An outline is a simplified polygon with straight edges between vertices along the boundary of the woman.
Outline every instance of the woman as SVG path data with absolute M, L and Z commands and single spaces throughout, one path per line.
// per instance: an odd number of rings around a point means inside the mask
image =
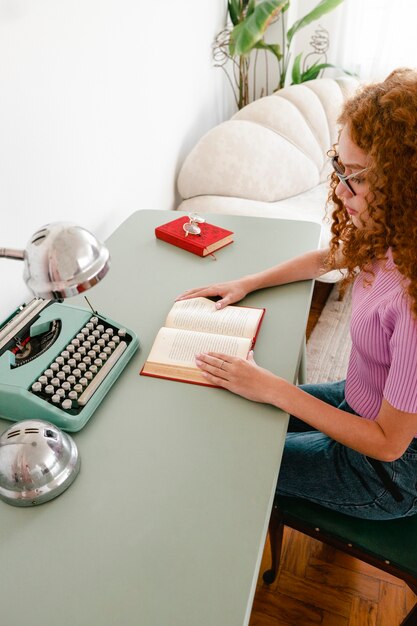
M 238 301 L 251 291 L 298 280 L 315 278 L 334 268 L 347 268 L 347 282 L 354 280 L 351 324 L 352 346 L 346 381 L 298 387 L 258 366 L 251 353 L 246 360 L 215 353 L 197 355 L 196 362 L 210 382 L 257 402 L 270 403 L 291 414 L 276 494 L 300 497 L 357 517 L 387 519 L 417 514 L 417 120 L 417 72 L 403 68 L 394 72 L 382 83 L 367 86 L 346 103 L 340 117 L 341 133 L 333 155 L 330 197 L 334 204 L 331 245 L 328 251 L 317 250 L 262 272 L 233 281 L 190 290 L 179 297 L 219 296 L 218 309 Z

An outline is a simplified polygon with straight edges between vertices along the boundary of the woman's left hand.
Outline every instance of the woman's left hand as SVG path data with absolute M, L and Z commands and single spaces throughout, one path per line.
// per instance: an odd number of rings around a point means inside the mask
M 250 400 L 259 402 L 272 403 L 274 385 L 277 381 L 277 377 L 267 370 L 262 368 L 256 364 L 253 355 L 253 351 L 251 351 L 248 356 L 247 360 L 238 357 L 234 357 L 219 353 L 211 352 L 196 355 L 196 364 L 202 370 L 204 375 L 210 383 L 228 390 L 244 397 Z

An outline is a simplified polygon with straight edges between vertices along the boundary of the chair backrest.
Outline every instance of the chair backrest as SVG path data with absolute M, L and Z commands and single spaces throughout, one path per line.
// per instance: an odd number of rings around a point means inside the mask
M 344 77 L 337 79 L 318 79 L 284 88 L 269 96 L 259 99 L 243 108 L 229 120 L 213 128 L 201 138 L 185 160 L 178 177 L 178 190 L 183 199 L 206 195 L 234 197 L 267 202 L 274 202 L 307 191 L 325 180 L 328 174 L 327 151 L 337 139 L 337 118 L 345 98 L 356 90 L 358 82 L 355 78 Z

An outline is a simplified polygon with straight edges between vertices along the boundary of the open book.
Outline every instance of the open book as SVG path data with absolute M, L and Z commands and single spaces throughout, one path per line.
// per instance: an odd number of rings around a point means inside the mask
M 228 306 L 220 310 L 216 309 L 215 304 L 212 300 L 200 297 L 176 302 L 169 313 L 164 327 L 159 330 L 147 360 L 140 374 L 213 386 L 209 383 L 195 363 L 195 355 L 202 352 L 219 352 L 232 356 L 247 357 L 255 342 L 265 309 L 240 306 Z

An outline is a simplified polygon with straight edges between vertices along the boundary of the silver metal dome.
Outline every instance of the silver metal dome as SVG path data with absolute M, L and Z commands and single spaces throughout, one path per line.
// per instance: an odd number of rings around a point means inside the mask
M 52 424 L 39 420 L 24 420 L 14 424 L 0 435 L 0 498 L 7 503 L 17 506 L 29 506 L 43 503 L 56 497 L 69 487 L 76 477 L 80 467 L 80 460 L 77 448 L 72 438 Z
M 0 248 L 0 256 L 21 260 L 25 262 L 24 279 L 31 291 L 38 297 L 46 299 L 60 299 L 76 295 L 87 290 L 99 282 L 107 273 L 110 263 L 110 257 L 107 249 L 92 233 L 74 224 L 65 222 L 49 223 L 34 233 L 27 245 L 25 251 Z

